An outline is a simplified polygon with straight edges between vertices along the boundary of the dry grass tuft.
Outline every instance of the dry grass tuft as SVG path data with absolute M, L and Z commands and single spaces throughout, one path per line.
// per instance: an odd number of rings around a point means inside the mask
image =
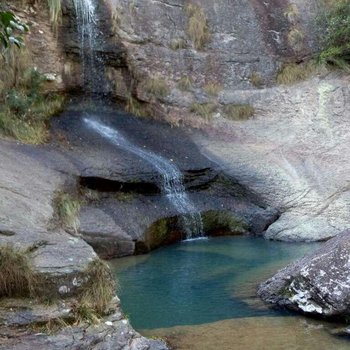
M 227 119 L 236 120 L 245 120 L 249 119 L 253 117 L 255 113 L 255 111 L 254 107 L 246 104 L 242 104 L 238 105 L 234 104 L 229 104 L 224 107 L 224 115 Z
M 214 112 L 216 111 L 217 107 L 215 104 L 211 103 L 200 104 L 198 103 L 193 103 L 190 108 L 190 111 L 203 118 L 207 120 L 210 120 Z
M 69 229 L 73 229 L 76 233 L 80 224 L 79 219 L 79 215 L 81 207 L 81 203 L 79 199 L 67 193 L 59 193 L 55 199 L 55 206 L 58 217 L 63 225 Z
M 317 65 L 313 62 L 307 62 L 309 63 L 297 64 L 288 64 L 282 67 L 277 76 L 277 83 L 284 85 L 291 85 L 305 80 L 311 76 L 318 71 Z
M 184 76 L 178 81 L 177 86 L 181 91 L 187 91 L 191 90 L 193 86 L 193 82 L 191 78 L 187 76 Z
M 116 285 L 112 274 L 108 265 L 101 260 L 93 260 L 85 271 L 86 281 L 82 287 L 81 295 L 79 300 L 79 304 L 76 309 L 77 316 L 82 320 L 86 320 L 92 323 L 98 322 L 98 318 L 106 314 L 108 306 L 115 294 L 116 290 Z
M 199 5 L 195 4 L 189 4 L 185 6 L 185 12 L 189 18 L 187 30 L 187 33 L 193 43 L 195 49 L 199 50 L 203 48 L 210 40 L 211 35 L 210 34 L 207 17 L 203 9 Z
M 37 282 L 37 278 L 32 268 L 29 257 L 28 251 L 20 249 L 10 245 L 0 247 L 0 297 L 29 297 L 34 295 Z
M 298 8 L 296 4 L 289 4 L 285 12 L 284 11 L 284 15 L 288 20 L 291 24 L 293 24 L 297 23 L 298 19 L 300 15 L 299 9 Z
M 305 35 L 300 28 L 296 27 L 293 27 L 289 32 L 287 36 L 287 39 L 289 44 L 293 49 L 295 51 L 299 51 L 303 49 L 303 47 Z
M 170 44 L 170 48 L 175 51 L 178 50 L 185 49 L 187 46 L 185 39 L 179 38 L 177 39 L 172 40 Z
M 218 82 L 213 81 L 207 83 L 203 86 L 203 90 L 209 95 L 213 97 L 217 97 L 220 92 L 221 92 L 223 88 L 222 87 Z
M 56 30 L 58 25 L 60 22 L 62 18 L 62 9 L 61 0 L 47 0 L 50 14 L 50 20 L 54 30 Z
M 139 101 L 135 98 L 133 96 L 129 95 L 127 99 L 126 107 L 125 108 L 127 112 L 134 115 L 138 117 L 145 117 L 149 116 L 149 112 L 147 106 Z
M 168 85 L 164 78 L 160 77 L 153 77 L 144 82 L 143 87 L 147 93 L 151 94 L 157 97 L 166 97 L 170 92 Z
M 249 80 L 253 86 L 258 87 L 256 88 L 261 88 L 263 85 L 263 80 L 261 76 L 258 72 L 253 72 L 250 76 Z

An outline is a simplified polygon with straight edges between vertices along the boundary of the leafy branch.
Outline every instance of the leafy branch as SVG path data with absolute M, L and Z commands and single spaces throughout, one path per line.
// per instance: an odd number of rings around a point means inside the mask
M 28 32 L 28 26 L 25 24 L 16 16 L 11 12 L 5 11 L 7 12 L 0 12 L 0 52 L 2 57 L 6 51 L 11 45 L 15 45 L 19 48 L 24 45 L 24 41 L 22 35 L 23 33 Z

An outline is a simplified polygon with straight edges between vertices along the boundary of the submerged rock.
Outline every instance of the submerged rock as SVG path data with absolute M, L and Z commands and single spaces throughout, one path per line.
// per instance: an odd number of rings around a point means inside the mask
M 347 318 L 350 314 L 350 231 L 346 231 L 325 243 L 314 253 L 305 257 L 281 270 L 273 277 L 259 286 L 258 295 L 266 302 L 314 316 Z

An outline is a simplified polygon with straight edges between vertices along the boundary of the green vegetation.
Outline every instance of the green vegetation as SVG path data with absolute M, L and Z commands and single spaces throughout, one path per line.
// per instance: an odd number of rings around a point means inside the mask
M 28 31 L 28 27 L 18 18 L 11 12 L 0 12 L 0 53 L 3 55 L 6 50 L 13 44 L 19 48 L 25 44 L 21 35 L 22 34 Z
M 98 259 L 91 262 L 85 272 L 86 282 L 83 284 L 78 304 L 77 303 L 76 312 L 78 319 L 95 323 L 98 319 L 98 317 L 105 315 L 107 312 L 107 308 L 112 299 L 115 294 L 116 288 L 116 284 L 110 270 L 109 266 L 103 261 Z
M 164 78 L 160 77 L 154 77 L 149 79 L 144 82 L 143 86 L 146 92 L 153 95 L 157 97 L 164 97 L 168 95 L 169 95 L 170 91 L 168 86 Z
M 203 86 L 203 90 L 209 95 L 213 97 L 215 97 L 221 92 L 223 88 L 222 87 L 218 82 L 212 81 L 207 83 Z
M 193 86 L 193 82 L 191 78 L 187 76 L 183 76 L 179 81 L 177 84 L 177 87 L 182 91 L 187 91 L 191 90 Z
M 187 33 L 189 37 L 193 43 L 195 49 L 200 50 L 209 42 L 211 37 L 209 29 L 207 17 L 203 9 L 199 5 L 195 4 L 189 4 L 185 6 L 185 11 L 189 19 L 187 29 Z
M 314 61 L 310 61 L 310 62 L 298 64 L 292 63 L 293 64 L 288 64 L 282 67 L 282 69 L 278 72 L 277 79 L 277 83 L 285 85 L 291 85 L 304 80 L 308 78 L 317 71 L 318 68 Z
M 253 117 L 255 113 L 255 111 L 254 107 L 246 104 L 230 104 L 223 107 L 224 115 L 227 119 L 236 120 L 245 120 Z
M 261 88 L 263 85 L 263 81 L 261 75 L 257 72 L 253 72 L 250 76 L 249 80 L 253 86 L 258 87 L 256 88 Z
M 217 107 L 215 104 L 211 103 L 207 103 L 201 104 L 197 103 L 193 103 L 190 108 L 190 112 L 194 113 L 199 116 L 207 120 L 211 119 L 212 116 L 215 111 L 216 111 Z
M 332 0 L 325 17 L 327 24 L 327 30 L 324 39 L 324 48 L 319 57 L 320 63 L 328 63 L 350 71 L 350 2 L 347 0 Z
M 56 197 L 54 201 L 55 206 L 58 217 L 63 225 L 67 228 L 77 231 L 79 224 L 79 215 L 81 207 L 81 202 L 78 198 L 67 193 L 59 193 Z
M 34 295 L 37 282 L 37 278 L 32 268 L 29 257 L 29 251 L 17 248 L 11 245 L 0 246 L 0 297 L 29 297 Z
M 9 81 L 3 83 L 2 95 L 0 99 L 4 101 L 0 108 L 0 134 L 12 137 L 26 143 L 39 144 L 48 140 L 49 134 L 47 124 L 50 117 L 62 111 L 65 98 L 61 95 L 53 94 L 44 95 L 42 92 L 42 85 L 45 79 L 37 70 L 31 69 L 19 73 L 16 66 L 14 70 L 15 73 L 13 85 L 5 94 L 6 89 L 5 85 L 9 86 Z

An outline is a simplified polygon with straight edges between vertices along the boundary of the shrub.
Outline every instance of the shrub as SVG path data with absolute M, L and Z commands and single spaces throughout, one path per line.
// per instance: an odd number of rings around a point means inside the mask
M 224 107 L 224 116 L 229 119 L 236 120 L 245 120 L 250 118 L 254 116 L 255 112 L 255 111 L 254 107 L 246 104 L 229 104 Z
M 207 83 L 203 86 L 203 90 L 209 95 L 215 97 L 221 92 L 223 88 L 222 87 L 219 83 L 212 81 Z
M 0 247 L 0 297 L 31 297 L 35 292 L 37 280 L 36 274 L 34 272 L 31 265 L 28 251 L 20 249 L 10 245 Z
M 312 61 L 300 64 L 288 64 L 282 67 L 277 76 L 277 83 L 285 85 L 291 85 L 304 80 L 308 78 L 317 71 L 317 65 Z
M 20 76 L 9 73 L 5 85 L 8 90 L 6 95 L 0 96 L 4 101 L 0 107 L 0 135 L 9 136 L 26 143 L 39 144 L 47 141 L 49 136 L 47 124 L 49 117 L 62 111 L 65 99 L 63 95 L 51 94 L 44 95 L 42 92 L 42 85 L 45 79 L 38 71 L 31 69 L 26 69 Z M 15 72 L 20 67 L 16 65 Z
M 203 9 L 198 5 L 194 4 L 189 4 L 185 6 L 185 12 L 189 18 L 187 30 L 187 33 L 193 43 L 194 47 L 198 50 L 203 49 L 204 45 L 210 41 L 210 35 L 208 23 L 207 18 L 205 14 Z
M 164 97 L 168 95 L 169 95 L 170 91 L 165 79 L 164 79 L 160 77 L 155 77 L 148 79 L 143 85 L 145 91 L 157 97 Z
M 329 63 L 345 68 L 350 71 L 349 65 L 350 61 L 350 2 L 347 0 L 338 0 L 336 1 L 332 1 L 327 12 L 325 17 L 327 24 L 327 29 L 324 38 L 324 49 L 320 54 L 319 59 L 321 63 Z
M 190 108 L 190 110 L 191 112 L 196 114 L 197 115 L 208 120 L 211 118 L 216 109 L 217 108 L 215 104 L 211 103 L 200 104 L 198 103 L 193 103 Z

